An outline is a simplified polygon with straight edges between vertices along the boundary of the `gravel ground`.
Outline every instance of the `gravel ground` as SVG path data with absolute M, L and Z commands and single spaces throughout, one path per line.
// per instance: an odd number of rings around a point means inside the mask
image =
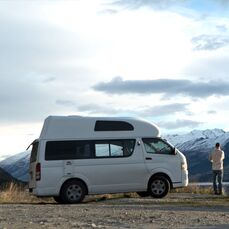
M 43 202 L 35 204 L 1 204 L 0 209 L 0 229 L 35 228 L 48 228 L 52 229 L 57 228 L 105 228 L 109 229 L 124 228 L 146 228 L 144 229 L 156 228 L 229 228 L 229 198 L 210 195 L 184 194 L 174 193 L 163 199 L 141 198 L 99 199 L 95 197 L 88 198 L 84 203 L 75 205 L 61 205 L 53 203 L 47 203 Z

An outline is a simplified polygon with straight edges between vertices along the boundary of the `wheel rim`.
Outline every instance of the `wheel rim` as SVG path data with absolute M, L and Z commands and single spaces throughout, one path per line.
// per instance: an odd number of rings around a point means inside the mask
M 151 189 L 152 193 L 157 194 L 155 195 L 160 195 L 164 193 L 166 189 L 166 186 L 164 181 L 160 180 L 154 180 L 151 185 Z
M 70 200 L 72 202 L 77 201 L 81 198 L 82 194 L 82 189 L 79 185 L 73 184 L 68 187 L 66 192 L 68 200 Z

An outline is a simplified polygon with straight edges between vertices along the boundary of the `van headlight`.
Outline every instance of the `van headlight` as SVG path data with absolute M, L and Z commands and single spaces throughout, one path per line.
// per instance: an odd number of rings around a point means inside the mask
M 185 162 L 181 162 L 181 169 L 183 170 L 187 170 L 187 163 Z

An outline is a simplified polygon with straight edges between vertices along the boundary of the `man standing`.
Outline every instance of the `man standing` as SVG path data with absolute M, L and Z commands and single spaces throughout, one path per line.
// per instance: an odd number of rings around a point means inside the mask
M 219 195 L 223 194 L 222 193 L 222 189 L 223 173 L 223 161 L 225 156 L 223 150 L 221 150 L 220 143 L 216 143 L 215 148 L 211 153 L 209 158 L 212 163 L 213 177 L 213 184 L 214 194 Z M 218 184 L 217 186 L 217 182 L 218 180 Z

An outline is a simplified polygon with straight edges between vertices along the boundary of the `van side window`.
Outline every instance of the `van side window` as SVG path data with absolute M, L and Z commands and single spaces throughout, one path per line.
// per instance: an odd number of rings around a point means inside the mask
M 135 144 L 135 140 L 100 140 L 96 141 L 49 141 L 46 143 L 45 156 L 45 160 L 57 160 L 80 159 L 84 159 L 95 158 L 95 157 L 99 158 L 103 157 L 107 158 L 112 157 L 128 157 L 133 153 Z
M 95 141 L 95 156 L 98 157 L 127 157 L 131 155 L 133 153 L 135 144 L 135 140 L 112 140 L 106 141 L 100 140 L 102 141 Z
M 173 154 L 173 149 L 169 144 L 165 142 L 161 139 L 155 138 L 145 138 L 141 140 L 143 140 L 145 149 L 147 153 L 154 154 Z
M 45 160 L 59 160 L 78 159 L 85 159 L 94 157 L 94 154 L 92 145 L 90 141 L 50 141 L 46 143 L 45 158 Z
M 98 142 L 96 143 L 95 144 L 95 153 L 96 157 L 109 157 L 109 145 L 108 143 L 100 142 L 102 143 Z
M 96 121 L 96 122 L 94 130 L 97 131 L 133 131 L 134 129 L 134 128 L 130 123 L 123 121 L 109 121 L 103 120 L 105 121 L 100 120 L 98 121 Z

